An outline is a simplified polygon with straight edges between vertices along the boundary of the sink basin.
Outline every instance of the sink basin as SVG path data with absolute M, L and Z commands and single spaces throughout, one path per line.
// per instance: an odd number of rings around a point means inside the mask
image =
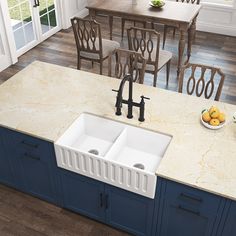
M 56 153 L 57 165 L 62 168 L 81 174 L 136 193 L 147 197 L 154 198 L 156 186 L 156 177 L 155 172 L 171 140 L 171 136 L 135 127 L 118 122 L 103 118 L 94 115 L 83 113 L 66 131 L 54 144 Z
M 104 156 L 121 133 L 124 128 L 124 125 L 114 121 L 106 119 L 100 117 L 87 114 L 82 114 L 69 128 L 63 135 L 61 139 L 56 143 L 61 144 L 73 149 L 80 150 L 83 152 L 94 153 L 95 155 Z
M 116 162 L 121 163 L 130 167 L 138 168 L 151 173 L 155 173 L 160 162 L 170 142 L 171 138 L 170 136 L 130 126 L 127 126 L 123 131 L 109 153 L 105 157 Z

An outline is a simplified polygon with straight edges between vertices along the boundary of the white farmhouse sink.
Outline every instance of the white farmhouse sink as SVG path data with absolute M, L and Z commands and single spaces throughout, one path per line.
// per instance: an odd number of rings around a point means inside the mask
M 171 136 L 127 125 L 97 116 L 84 113 L 74 122 L 54 145 L 56 153 L 57 165 L 62 168 L 93 178 L 124 189 L 143 195 L 154 199 L 156 186 L 156 177 L 155 172 L 171 140 Z
M 106 156 L 107 159 L 115 161 L 130 167 L 134 167 L 142 169 L 147 172 L 155 173 L 160 162 L 166 150 L 169 143 L 170 143 L 171 138 L 170 136 L 138 128 L 131 126 L 127 126 L 119 137 L 116 142 Z

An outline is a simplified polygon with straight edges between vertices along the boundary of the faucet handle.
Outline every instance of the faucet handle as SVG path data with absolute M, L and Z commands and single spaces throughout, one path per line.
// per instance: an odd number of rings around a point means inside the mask
M 112 89 L 113 92 L 117 92 L 118 94 L 119 90 Z
M 140 112 L 139 119 L 137 119 L 141 122 L 145 121 L 144 115 L 145 105 L 144 99 L 150 100 L 150 98 L 146 97 L 143 95 L 141 97 L 140 108 Z
M 141 102 L 144 102 L 144 99 L 149 100 L 151 99 L 149 97 L 145 97 L 143 94 L 141 97 Z

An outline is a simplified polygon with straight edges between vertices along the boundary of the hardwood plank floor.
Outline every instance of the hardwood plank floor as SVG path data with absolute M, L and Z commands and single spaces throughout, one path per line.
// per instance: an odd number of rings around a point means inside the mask
M 2 185 L 0 185 L 0 235 L 3 236 L 128 236 L 129 234 L 119 231 L 110 227 L 69 211 L 63 209 L 20 192 Z
M 0 185 L 0 236 L 72 236 L 76 235 L 83 236 L 124 236 L 128 234 L 122 232 L 111 228 L 107 226 L 79 215 L 52 205 L 40 200 L 4 186 Z M 221 67 L 226 76 L 224 87 L 222 92 L 221 101 L 236 104 L 236 37 L 231 37 L 201 32 L 197 32 L 196 39 L 193 47 L 191 60 L 192 62 L 209 64 Z M 0 83 L 5 81 L 22 69 L 35 60 L 39 60 L 60 65 L 67 67 L 76 68 L 77 64 L 76 57 L 76 49 L 72 30 L 68 29 L 59 32 L 19 58 L 19 62 L 0 73 Z M 175 55 L 172 61 L 170 83 L 168 89 L 177 91 L 176 67 L 177 59 L 177 53 L 178 35 L 173 39 L 170 31 L 166 44 L 166 49 L 171 51 Z M 114 40 L 121 42 L 122 47 L 127 48 L 127 37 L 122 42 L 120 37 L 121 31 L 120 26 L 121 24 L 119 19 L 115 19 L 113 32 Z M 82 69 L 91 72 L 98 73 L 99 69 L 98 63 L 92 67 L 90 62 L 82 62 Z M 98 17 L 98 21 L 102 23 L 103 38 L 109 38 L 106 17 Z M 157 87 L 166 88 L 165 81 L 165 69 L 159 74 Z M 145 83 L 151 85 L 153 76 L 146 74 L 145 79 Z M 107 74 L 107 60 L 105 63 L 104 74 Z M 131 26 L 127 23 L 126 27 Z M 162 27 L 158 30 L 162 31 Z
M 222 68 L 222 70 L 226 75 L 226 77 L 222 93 L 220 100 L 229 103 L 236 104 L 236 37 L 232 37 L 202 32 L 197 32 L 195 41 L 192 48 L 192 53 L 191 62 L 206 64 L 216 66 Z M 76 68 L 77 64 L 75 43 L 72 29 L 64 30 L 59 32 L 19 58 L 19 62 L 0 73 L 0 84 L 35 60 L 39 60 L 73 68 Z M 171 65 L 170 83 L 168 89 L 170 90 L 177 91 L 177 82 L 176 73 L 178 33 L 175 38 L 172 38 L 172 32 L 169 32 L 165 49 L 169 50 L 173 53 L 173 57 Z M 114 20 L 113 39 L 121 43 L 122 48 L 128 48 L 126 34 L 123 41 L 121 39 L 121 24 L 120 19 L 116 18 Z M 102 33 L 104 38 L 109 38 L 108 25 L 108 18 L 99 16 L 98 20 L 102 25 Z M 82 61 L 82 69 L 90 72 L 99 73 L 99 65 L 95 63 L 93 69 L 90 62 Z M 166 88 L 165 71 L 164 67 L 160 73 L 159 72 L 157 87 Z M 152 85 L 152 75 L 146 73 L 145 78 L 145 84 Z M 104 64 L 104 70 L 103 74 L 107 76 L 107 59 Z M 156 25 L 156 29 L 162 32 L 164 27 Z M 132 26 L 127 22 L 126 27 Z

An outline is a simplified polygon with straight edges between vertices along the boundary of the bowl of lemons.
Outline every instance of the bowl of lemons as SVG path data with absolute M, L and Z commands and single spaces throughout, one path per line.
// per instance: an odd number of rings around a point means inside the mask
M 202 112 L 201 117 L 200 119 L 202 124 L 206 127 L 210 129 L 214 129 L 214 130 L 222 128 L 225 125 L 226 121 L 225 114 L 219 110 L 220 109 L 215 106 L 213 106 L 208 110 L 209 109 L 204 109 Z
M 155 8 L 160 8 L 164 6 L 165 4 L 165 2 L 161 0 L 152 0 L 149 2 L 150 6 L 151 6 Z

